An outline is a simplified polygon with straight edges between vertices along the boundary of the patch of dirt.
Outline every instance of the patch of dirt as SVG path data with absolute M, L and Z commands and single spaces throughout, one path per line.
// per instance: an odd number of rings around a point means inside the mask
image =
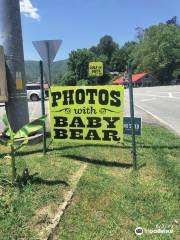
M 59 203 L 58 202 L 45 206 L 42 208 L 37 210 L 34 216 L 31 220 L 30 224 L 33 228 L 37 234 L 38 238 L 38 240 L 43 240 L 54 239 L 53 233 L 54 235 L 55 230 L 59 223 L 62 215 L 63 215 L 64 211 L 69 204 L 71 200 L 77 185 L 82 175 L 86 169 L 87 165 L 88 164 L 82 164 L 82 165 L 78 171 L 70 178 L 69 183 L 70 187 L 69 187 L 68 191 L 65 192 L 64 197 L 64 201 Z

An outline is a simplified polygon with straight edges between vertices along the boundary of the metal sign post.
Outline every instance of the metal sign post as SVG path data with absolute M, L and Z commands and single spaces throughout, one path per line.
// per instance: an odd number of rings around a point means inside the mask
M 44 91 L 44 86 L 43 71 L 43 63 L 44 62 L 40 61 L 40 69 L 41 85 L 41 103 L 42 111 L 42 115 L 45 115 L 45 106 Z M 43 154 L 45 155 L 47 151 L 46 148 L 46 127 L 44 122 L 43 127 Z
M 48 72 L 49 86 L 53 85 L 52 84 L 52 80 L 51 69 L 52 64 L 51 63 L 50 54 L 50 50 L 48 40 L 46 43 L 47 57 Z M 54 60 L 53 58 L 52 62 Z
M 33 44 L 35 48 L 44 62 L 47 64 L 48 70 L 48 81 L 50 87 L 52 84 L 51 67 L 57 53 L 59 49 L 61 44 L 62 44 L 62 40 L 43 40 L 41 41 L 33 41 Z
M 135 126 L 134 113 L 134 107 L 133 96 L 133 92 L 132 75 L 132 68 L 129 64 L 128 66 L 128 76 L 129 90 L 130 106 L 131 123 L 132 135 L 132 150 L 133 166 L 134 170 L 138 169 L 137 168 L 137 164 L 136 147 L 135 130 Z

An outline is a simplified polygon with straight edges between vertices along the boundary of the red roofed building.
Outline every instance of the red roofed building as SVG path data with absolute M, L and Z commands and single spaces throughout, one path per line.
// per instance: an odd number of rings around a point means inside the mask
M 151 74 L 145 73 L 137 73 L 132 75 L 132 79 L 134 87 L 136 87 L 151 86 L 158 85 L 158 83 L 157 79 L 152 76 Z M 118 76 L 118 78 L 117 76 L 113 82 L 113 85 L 127 85 L 127 83 L 125 81 L 125 77 L 123 76 Z

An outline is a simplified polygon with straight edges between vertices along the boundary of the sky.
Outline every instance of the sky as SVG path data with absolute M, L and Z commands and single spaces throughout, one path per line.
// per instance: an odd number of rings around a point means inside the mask
M 125 42 L 135 40 L 137 27 L 146 28 L 150 26 L 165 22 L 175 16 L 177 16 L 180 23 L 180 0 L 20 0 L 23 37 L 24 50 L 25 60 L 40 60 L 40 58 L 33 46 L 31 41 L 42 40 L 46 40 L 61 39 L 63 42 L 57 55 L 55 60 L 60 60 L 67 59 L 70 52 L 79 48 L 89 48 L 98 44 L 100 38 L 106 35 L 111 35 L 114 41 L 118 43 L 121 47 Z

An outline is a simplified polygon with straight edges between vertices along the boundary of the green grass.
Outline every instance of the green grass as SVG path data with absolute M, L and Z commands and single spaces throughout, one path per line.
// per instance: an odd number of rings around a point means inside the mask
M 63 217 L 56 239 L 67 240 L 89 240 L 93 239 L 98 240 L 114 240 L 125 239 L 129 240 L 138 238 L 134 232 L 135 228 L 139 226 L 148 229 L 156 229 L 157 224 L 167 229 L 172 225 L 174 232 L 173 234 L 145 234 L 140 238 L 145 239 L 178 239 L 178 230 L 177 221 L 179 221 L 179 217 L 178 213 L 179 209 L 178 194 L 179 169 L 180 151 L 180 139 L 176 137 L 163 128 L 151 126 L 144 126 L 143 131 L 143 136 L 138 138 L 138 159 L 139 165 L 146 164 L 145 166 L 140 168 L 138 172 L 133 172 L 132 169 L 119 167 L 115 163 L 113 167 L 108 167 L 106 162 L 113 161 L 121 163 L 131 163 L 130 152 L 130 139 L 126 138 L 124 149 L 115 147 L 87 147 L 88 157 L 93 163 L 95 159 L 104 160 L 104 164 L 93 164 L 89 165 L 87 170 L 80 181 L 72 203 Z M 84 154 L 83 149 L 79 149 L 79 155 L 86 159 L 87 154 Z
M 138 164 L 141 166 L 137 172 L 132 171 L 131 162 L 131 144 L 130 137 L 125 137 L 125 142 L 123 146 L 118 145 L 68 144 L 54 144 L 50 146 L 50 151 L 45 158 L 41 153 L 41 145 L 31 146 L 26 147 L 17 158 L 17 166 L 19 173 L 27 166 L 30 170 L 31 174 L 38 172 L 40 177 L 44 179 L 57 179 L 69 182 L 70 177 L 78 170 L 81 164 L 85 162 L 89 163 L 86 171 L 80 180 L 74 196 L 70 205 L 63 216 L 55 239 L 66 240 L 113 240 L 150 239 L 178 239 L 178 226 L 179 218 L 178 214 L 179 208 L 178 195 L 180 149 L 180 139 L 165 129 L 160 127 L 149 125 L 143 125 L 143 136 L 137 138 L 137 144 Z M 11 187 L 0 188 L 0 239 L 4 240 L 17 239 L 37 239 L 34 227 L 36 224 L 33 219 L 35 212 L 43 207 L 53 203 L 62 202 L 64 194 L 69 188 L 61 184 L 51 186 L 44 184 L 29 185 L 29 184 L 24 187 L 22 192 Z M 165 229 L 172 225 L 174 232 L 173 234 L 153 234 L 149 235 L 145 234 L 137 238 L 133 230 L 138 226 L 148 229 L 155 229 L 157 224 L 162 226 L 164 223 Z M 0 178 L 5 177 L 10 179 L 10 167 L 7 160 L 3 160 L 3 153 L 0 159 Z M 1 153 L 6 152 L 8 149 L 0 148 Z
M 41 181 L 46 180 L 51 180 L 50 184 L 44 183 L 28 184 L 22 189 L 14 188 L 10 186 L 6 186 L 4 189 L 0 186 L 0 239 L 2 240 L 29 239 L 27 240 L 38 239 L 34 226 L 36 225 L 38 221 L 43 221 L 42 216 L 37 219 L 33 217 L 38 210 L 51 204 L 51 211 L 55 213 L 57 207 L 55 203 L 61 203 L 64 199 L 64 193 L 71 187 L 54 181 L 64 181 L 68 183 L 70 178 L 79 168 L 81 164 L 77 162 L 64 158 L 60 158 L 61 152 L 57 150 L 49 153 L 44 157 L 41 150 L 42 146 L 40 144 L 33 146 L 28 146 L 21 151 L 19 156 L 17 156 L 16 163 L 18 171 L 18 174 L 22 174 L 22 171 L 26 168 L 28 168 L 31 175 L 38 171 L 38 176 Z M 0 161 L 0 178 L 11 180 L 11 173 L 10 160 L 1 158 Z M 4 154 L 8 150 L 4 149 Z

